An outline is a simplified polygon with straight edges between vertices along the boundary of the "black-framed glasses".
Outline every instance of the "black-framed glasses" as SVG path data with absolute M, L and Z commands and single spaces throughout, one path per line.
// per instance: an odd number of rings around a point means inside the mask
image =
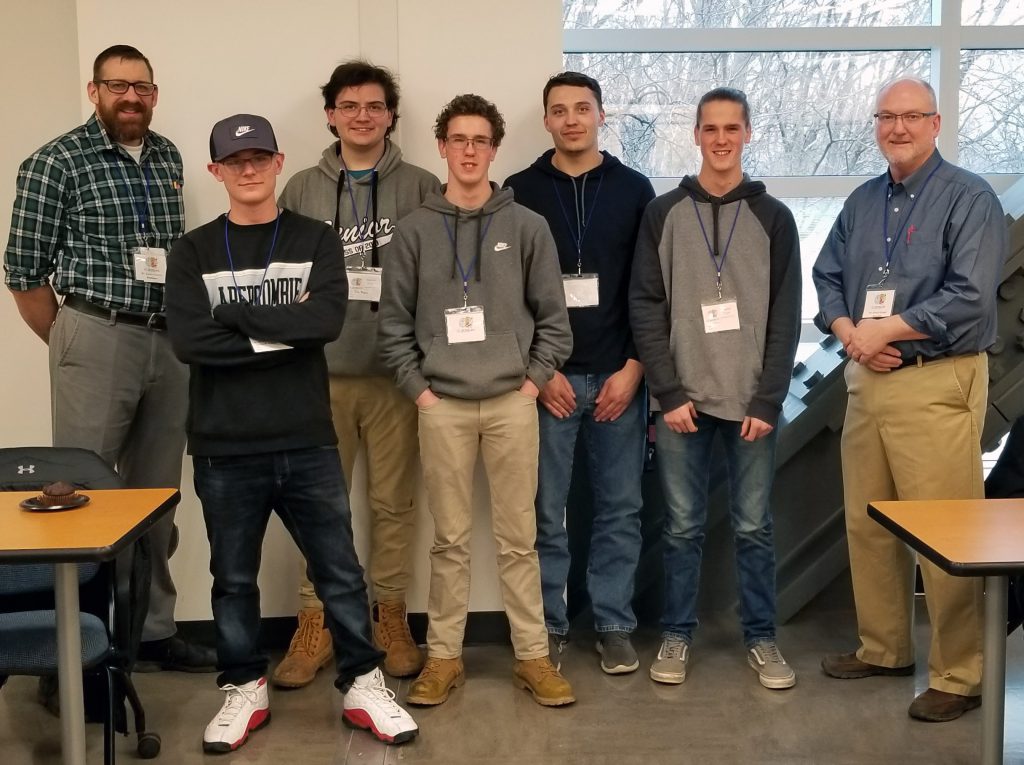
M 244 172 L 247 165 L 251 165 L 255 172 L 264 172 L 270 168 L 275 155 L 271 153 L 261 153 L 246 158 L 230 157 L 220 161 L 220 164 L 231 172 L 236 174 L 240 174 Z
M 346 101 L 335 105 L 334 109 L 339 112 L 345 117 L 350 119 L 356 117 L 361 111 L 365 110 L 368 115 L 373 118 L 380 118 L 386 115 L 388 111 L 388 107 L 385 103 L 377 101 L 365 104 L 361 104 L 354 102 Z
M 133 88 L 137 96 L 144 97 L 153 95 L 157 89 L 157 85 L 151 82 L 143 81 L 137 81 L 133 82 L 129 81 L 114 79 L 93 80 L 97 85 L 102 84 L 106 86 L 110 92 L 119 95 L 126 94 L 129 88 Z
M 488 137 L 478 136 L 472 138 L 461 135 L 456 135 L 445 138 L 445 143 L 451 148 L 457 151 L 465 151 L 471 143 L 476 151 L 485 151 L 489 149 L 493 146 L 493 139 Z
M 881 125 L 887 127 L 894 126 L 897 120 L 900 118 L 905 126 L 914 126 L 922 123 L 925 118 L 931 117 L 936 115 L 937 111 L 924 112 L 912 111 L 903 113 L 880 112 L 873 115 L 874 119 Z

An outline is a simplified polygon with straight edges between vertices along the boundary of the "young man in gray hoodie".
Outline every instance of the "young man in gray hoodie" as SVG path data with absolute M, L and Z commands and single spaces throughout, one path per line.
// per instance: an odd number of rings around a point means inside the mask
M 658 468 L 668 511 L 664 531 L 665 600 L 662 618 L 663 641 L 649 674 L 658 683 L 682 683 L 686 676 L 691 642 L 697 627 L 696 606 L 712 453 L 716 435 L 721 438 L 728 468 L 731 518 L 735 544 L 740 617 L 748 661 L 764 687 L 779 689 L 794 686 L 796 676 L 776 646 L 775 560 L 770 505 L 778 417 L 787 391 L 799 336 L 801 287 L 798 233 L 791 212 L 742 171 L 742 153 L 752 134 L 746 95 L 729 87 L 706 92 L 698 104 L 694 137 L 703 157 L 699 175 L 685 177 L 677 189 L 655 199 L 646 209 L 639 233 L 630 289 L 630 312 L 635 342 L 652 393 L 662 408 L 657 420 Z
M 349 285 L 349 306 L 341 338 L 325 347 L 330 375 L 331 404 L 347 486 L 351 491 L 355 458 L 361 443 L 366 451 L 368 502 L 371 513 L 371 541 L 368 565 L 372 587 L 374 643 L 386 653 L 385 670 L 395 678 L 416 674 L 423 665 L 422 655 L 411 636 L 406 619 L 405 597 L 410 575 L 410 556 L 414 531 L 417 448 L 416 409 L 398 390 L 378 357 L 376 341 L 381 272 L 392 254 L 397 220 L 420 206 L 426 195 L 441 188 L 436 176 L 403 160 L 401 151 L 389 138 L 398 121 L 399 88 L 389 71 L 360 60 L 339 64 L 322 90 L 329 129 L 339 139 L 326 147 L 318 165 L 299 172 L 288 183 L 279 200 L 282 207 L 329 223 L 342 239 Z M 285 658 L 274 671 L 273 682 L 281 687 L 301 687 L 311 682 L 319 668 L 331 662 L 331 638 L 324 624 L 323 607 L 305 574 L 300 583 L 299 625 Z
M 549 660 L 535 537 L 534 499 L 537 487 L 538 435 L 537 395 L 571 353 L 572 340 L 554 242 L 544 218 L 513 202 L 513 194 L 490 183 L 488 172 L 505 132 L 504 120 L 493 104 L 474 94 L 454 98 L 436 119 L 435 130 L 440 155 L 447 160 L 449 182 L 400 224 L 396 250 L 384 275 L 379 342 L 382 358 L 395 373 L 397 385 L 419 407 L 419 437 L 424 479 L 435 527 L 428 606 L 427 662 L 406 697 L 411 704 L 440 705 L 464 680 L 462 646 L 468 609 L 474 466 L 481 453 L 488 477 L 502 597 L 510 623 L 515 657 L 514 682 L 542 705 L 557 706 L 574 702 L 571 687 Z

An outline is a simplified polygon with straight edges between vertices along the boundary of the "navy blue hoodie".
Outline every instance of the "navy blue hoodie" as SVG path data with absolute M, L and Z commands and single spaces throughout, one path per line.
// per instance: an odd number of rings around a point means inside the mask
M 517 202 L 538 213 L 547 220 L 556 243 L 562 274 L 575 274 L 580 259 L 583 273 L 599 273 L 599 306 L 568 309 L 573 336 L 573 351 L 561 371 L 568 374 L 605 373 L 620 370 L 627 360 L 637 358 L 628 316 L 629 283 L 636 239 L 644 209 L 655 195 L 649 180 L 604 151 L 601 165 L 577 177 L 569 176 L 552 165 L 553 149 L 549 149 L 527 169 L 509 177 L 504 185 L 512 188 Z M 576 246 L 582 232 L 581 251 Z

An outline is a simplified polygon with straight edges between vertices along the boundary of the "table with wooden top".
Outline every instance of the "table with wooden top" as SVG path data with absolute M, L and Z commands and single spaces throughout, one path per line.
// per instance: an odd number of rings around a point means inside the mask
M 974 499 L 956 500 L 877 501 L 869 504 L 868 515 L 944 571 L 955 576 L 976 576 L 984 578 L 985 601 L 982 694 L 982 765 L 1000 765 L 1003 758 L 1007 608 L 1007 575 L 1024 572 L 1024 499 Z
M 38 496 L 39 492 L 0 492 L 0 563 L 53 563 L 55 570 L 55 593 L 63 762 L 67 765 L 82 765 L 86 762 L 77 563 L 109 561 L 145 533 L 161 517 L 177 505 L 181 495 L 175 488 L 152 489 L 82 490 L 91 500 L 83 507 L 60 511 L 28 511 L 19 507 L 20 501 Z

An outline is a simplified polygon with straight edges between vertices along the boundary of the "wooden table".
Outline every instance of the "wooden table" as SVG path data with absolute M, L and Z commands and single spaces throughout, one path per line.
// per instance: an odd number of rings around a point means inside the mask
M 150 489 L 84 490 L 91 499 L 89 504 L 72 510 L 51 512 L 29 512 L 18 507 L 22 500 L 37 496 L 39 492 L 0 492 L 0 563 L 53 563 L 55 570 L 55 591 L 63 762 L 67 765 L 84 765 L 86 761 L 77 563 L 108 561 L 146 532 L 160 517 L 177 505 L 181 495 L 176 489 Z
M 1007 608 L 1007 575 L 1024 572 L 1024 499 L 979 499 L 969 500 L 880 501 L 869 504 L 868 515 L 950 575 L 984 577 L 985 602 L 982 695 L 982 765 L 1001 765 L 1003 758 Z

